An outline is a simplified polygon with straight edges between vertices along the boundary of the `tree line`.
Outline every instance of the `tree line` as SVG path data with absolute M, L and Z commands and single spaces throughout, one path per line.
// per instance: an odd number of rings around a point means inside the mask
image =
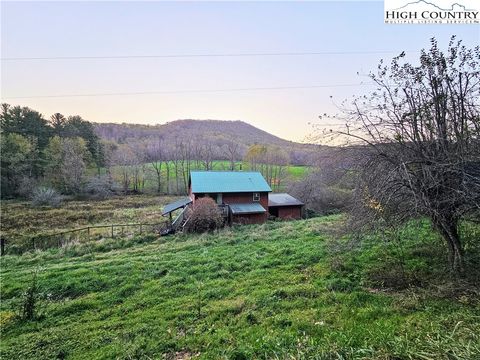
M 228 170 L 232 171 L 247 170 L 260 171 L 274 190 L 280 188 L 287 175 L 287 167 L 290 162 L 287 152 L 277 145 L 253 145 L 246 149 L 246 155 L 242 155 L 243 150 L 238 143 L 226 140 L 218 141 L 199 139 L 159 137 L 153 139 L 133 140 L 122 143 L 109 142 L 105 144 L 107 164 L 107 173 L 112 177 L 117 179 L 124 193 L 136 193 L 145 191 L 147 181 L 154 182 L 155 191 L 160 194 L 185 194 L 188 190 L 188 177 L 191 170 Z
M 52 115 L 49 119 L 45 119 L 42 114 L 27 107 L 13 106 L 6 104 L 2 104 L 0 117 L 1 135 L 1 192 L 2 198 L 21 196 L 26 196 L 38 183 L 43 182 L 49 183 L 63 193 L 70 194 L 79 192 L 87 167 L 99 169 L 105 164 L 104 154 L 102 144 L 91 123 L 83 119 L 78 115 L 66 117 L 58 113 Z
M 159 135 L 145 138 L 129 138 L 119 142 L 101 138 L 97 133 L 94 125 L 77 115 L 67 117 L 57 112 L 47 119 L 38 112 L 27 107 L 14 106 L 2 104 L 0 120 L 2 134 L 1 139 L 1 184 L 2 198 L 30 197 L 37 187 L 47 187 L 65 195 L 96 195 L 104 197 L 114 193 L 139 193 L 152 190 L 159 194 L 186 194 L 188 186 L 188 177 L 191 170 L 252 170 L 261 172 L 274 189 L 279 189 L 285 179 L 287 166 L 290 162 L 289 154 L 278 145 L 253 145 L 249 147 L 226 138 L 212 138 Z M 41 193 L 52 195 L 52 191 Z

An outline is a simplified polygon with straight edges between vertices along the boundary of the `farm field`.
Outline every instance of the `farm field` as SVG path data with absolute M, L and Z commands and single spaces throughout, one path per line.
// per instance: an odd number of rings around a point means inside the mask
M 400 232 L 402 243 L 401 251 L 394 241 L 381 241 L 373 235 L 358 243 L 339 233 L 345 219 L 340 215 L 291 222 L 270 222 L 263 225 L 229 228 L 212 234 L 138 237 L 128 240 L 106 240 L 90 246 L 78 245 L 71 248 L 3 257 L 1 269 L 1 357 L 7 359 L 84 359 L 107 358 L 143 359 L 478 359 L 480 355 L 480 309 L 478 282 L 478 265 L 469 260 L 471 269 L 470 278 L 456 285 L 443 270 L 444 249 L 428 246 L 439 240 L 427 222 L 411 223 Z M 37 273 L 38 312 L 35 320 L 22 320 L 16 315 L 20 312 L 24 292 L 32 285 L 33 272 Z M 478 257 L 478 225 L 465 224 L 461 230 L 469 250 Z M 126 218 L 137 210 L 124 210 Z M 155 206 L 153 198 L 147 207 Z M 460 290 L 453 295 L 453 286 Z

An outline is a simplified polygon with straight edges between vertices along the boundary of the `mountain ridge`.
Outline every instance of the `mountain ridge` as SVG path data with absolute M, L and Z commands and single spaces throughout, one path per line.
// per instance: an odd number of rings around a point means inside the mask
M 187 134 L 200 136 L 207 132 L 217 135 L 222 135 L 233 140 L 239 141 L 246 145 L 250 145 L 259 143 L 285 145 L 288 144 L 297 144 L 303 146 L 316 146 L 315 144 L 298 142 L 281 138 L 246 122 L 242 120 L 187 119 L 179 119 L 160 124 L 146 124 L 126 123 L 96 122 L 94 125 L 98 135 L 104 138 L 121 142 L 126 138 L 149 137 L 153 136 L 170 137 L 180 136 Z
M 132 143 L 143 141 L 156 141 L 159 137 L 166 143 L 173 144 L 178 141 L 208 142 L 218 148 L 230 144 L 237 144 L 239 154 L 245 154 L 249 146 L 257 144 L 277 146 L 288 152 L 292 162 L 298 164 L 310 163 L 319 149 L 323 150 L 330 147 L 308 143 L 301 143 L 283 139 L 264 130 L 258 128 L 242 120 L 209 120 L 180 119 L 161 124 L 152 125 L 123 123 L 93 123 L 98 136 L 106 140 L 118 143 Z

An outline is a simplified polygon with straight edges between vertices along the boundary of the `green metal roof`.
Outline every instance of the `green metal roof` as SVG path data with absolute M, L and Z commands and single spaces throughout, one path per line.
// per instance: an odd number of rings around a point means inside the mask
M 192 190 L 193 193 L 225 193 L 248 192 L 271 192 L 272 190 L 263 177 L 260 172 L 246 172 L 224 171 L 192 171 L 190 175 Z
M 266 211 L 263 207 L 263 206 L 258 203 L 245 203 L 241 204 L 231 204 L 229 205 L 233 215 L 242 214 L 250 214 L 261 213 L 265 213 Z

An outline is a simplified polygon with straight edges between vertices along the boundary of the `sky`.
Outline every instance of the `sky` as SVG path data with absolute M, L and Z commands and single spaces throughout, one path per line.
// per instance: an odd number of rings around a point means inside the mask
M 395 25 L 383 23 L 383 1 L 249 2 L 1 2 L 1 92 L 2 102 L 29 107 L 41 112 L 47 118 L 56 111 L 66 115 L 77 115 L 94 122 L 160 124 L 179 119 L 242 120 L 287 140 L 302 141 L 312 133 L 312 124 L 332 124 L 332 120 L 319 120 L 319 114 L 334 114 L 342 100 L 369 91 L 367 74 L 376 67 L 380 58 L 389 59 L 403 51 L 413 59 L 421 48 L 428 48 L 430 38 L 435 36 L 444 48 L 452 34 L 469 46 L 479 45 L 480 41 L 480 25 Z M 313 53 L 322 54 L 297 56 L 209 56 L 58 59 L 64 57 L 90 57 L 291 53 Z M 17 58 L 47 58 L 51 59 L 21 60 Z

